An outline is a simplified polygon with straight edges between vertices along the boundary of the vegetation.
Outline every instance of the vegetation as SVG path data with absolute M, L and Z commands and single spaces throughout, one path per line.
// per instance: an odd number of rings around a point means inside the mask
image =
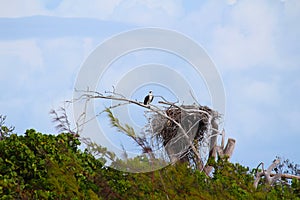
M 292 199 L 300 199 L 300 180 L 294 179 L 290 182 L 279 181 L 271 186 L 264 184 L 264 177 L 260 181 L 256 190 L 253 185 L 256 171 L 240 165 L 228 162 L 226 158 L 216 160 L 212 158 L 207 162 L 215 169 L 210 177 L 194 168 L 190 167 L 188 163 L 181 162 L 152 172 L 144 173 L 127 173 L 104 166 L 104 156 L 96 159 L 88 150 L 83 151 L 79 149 L 80 142 L 77 135 L 69 133 L 62 133 L 57 135 L 43 134 L 31 129 L 26 131 L 24 135 L 13 134 L 13 127 L 6 127 L 4 123 L 5 118 L 1 117 L 0 164 L 0 199 L 174 199 Z M 299 172 L 298 166 L 286 160 L 278 166 L 278 170 L 287 173 L 291 172 L 295 174 Z M 126 166 L 144 167 L 139 158 L 127 159 Z M 103 155 L 114 155 L 103 148 L 101 148 Z M 122 165 L 122 160 L 117 160 L 117 164 Z
M 97 159 L 87 152 L 82 152 L 78 147 L 80 143 L 77 137 L 71 134 L 63 133 L 56 136 L 39 133 L 34 130 L 27 130 L 25 135 L 21 135 L 11 134 L 0 141 L 0 193 L 1 199 L 300 199 L 300 182 L 294 179 L 291 184 L 277 184 L 273 186 L 266 186 L 262 181 L 256 191 L 253 186 L 254 176 L 253 172 L 247 168 L 237 164 L 230 163 L 224 159 L 216 161 L 211 160 L 210 164 L 214 166 L 213 178 L 209 178 L 202 172 L 189 168 L 186 164 L 182 163 L 167 167 L 161 170 L 148 173 L 135 174 L 131 173 L 126 173 L 103 166 L 101 160 Z

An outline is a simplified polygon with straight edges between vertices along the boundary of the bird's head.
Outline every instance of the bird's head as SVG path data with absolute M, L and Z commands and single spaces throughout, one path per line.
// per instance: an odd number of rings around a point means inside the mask
M 150 89 L 149 94 L 152 94 L 152 90 L 151 91 Z

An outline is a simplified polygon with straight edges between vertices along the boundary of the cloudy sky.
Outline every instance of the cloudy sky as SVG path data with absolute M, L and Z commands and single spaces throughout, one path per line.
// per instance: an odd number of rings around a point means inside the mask
M 296 0 L 220 0 L 201 1 L 195 0 L 186 1 L 180 0 L 146 0 L 142 1 L 130 0 L 89 0 L 85 1 L 73 0 L 11 0 L 1 4 L 0 11 L 0 93 L 0 114 L 7 115 L 7 124 L 15 125 L 17 133 L 22 133 L 29 128 L 34 128 L 41 132 L 56 133 L 48 113 L 51 108 L 57 108 L 65 100 L 71 100 L 77 75 L 83 62 L 97 46 L 107 39 L 121 32 L 128 31 L 134 28 L 153 27 L 164 28 L 177 31 L 191 38 L 204 48 L 215 64 L 222 78 L 226 95 L 226 114 L 224 125 L 227 135 L 238 140 L 232 160 L 255 168 L 260 161 L 270 163 L 277 155 L 288 159 L 300 164 L 299 154 L 300 130 L 299 126 L 300 114 L 300 54 L 300 24 L 300 2 Z M 152 62 L 148 59 L 155 57 L 157 52 L 146 58 L 145 62 Z M 125 67 L 117 73 L 127 73 Z

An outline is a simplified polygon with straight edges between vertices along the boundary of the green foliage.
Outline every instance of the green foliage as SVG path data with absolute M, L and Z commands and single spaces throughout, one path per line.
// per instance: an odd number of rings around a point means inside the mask
M 117 128 L 118 131 L 123 133 L 130 137 L 135 137 L 135 132 L 133 128 L 127 124 L 123 125 L 121 124 L 118 118 L 114 117 L 114 116 L 110 109 L 107 108 L 105 111 L 108 113 L 108 118 L 109 116 L 110 120 L 112 126 Z
M 153 172 L 145 173 L 127 173 L 109 168 L 103 166 L 102 159 L 97 159 L 86 151 L 79 150 L 80 143 L 77 137 L 68 133 L 64 133 L 57 135 L 50 135 L 39 133 L 34 130 L 27 130 L 24 135 L 11 134 L 0 141 L 0 199 L 170 199 L 174 200 L 179 199 L 300 199 L 300 180 L 294 180 L 288 185 L 279 183 L 274 186 L 267 186 L 261 182 L 256 190 L 253 188 L 254 175 L 250 169 L 239 164 L 234 164 L 227 161 L 227 159 L 220 159 L 217 161 L 210 159 L 208 163 L 214 167 L 212 177 L 207 177 L 204 173 L 189 167 L 187 163 L 179 163 Z M 119 160 L 113 163 L 121 167 L 129 167 L 143 170 L 149 160 L 145 155 L 125 161 Z M 106 149 L 102 148 L 101 150 L 103 154 L 107 154 Z
M 88 177 L 93 176 L 95 170 L 102 167 L 102 164 L 98 162 L 95 158 L 87 154 L 80 152 L 77 148 L 80 143 L 78 139 L 71 134 L 60 134 L 56 136 L 38 133 L 33 130 L 27 130 L 24 136 L 20 136 L 13 134 L 8 137 L 4 140 L 0 141 L 0 150 L 1 154 L 0 163 L 0 195 L 3 198 L 23 199 L 58 198 L 79 198 L 96 193 L 98 189 Z
M 255 190 L 253 186 L 254 177 L 249 168 L 241 166 L 240 164 L 234 164 L 229 162 L 225 159 L 219 159 L 221 160 L 211 162 L 215 168 L 212 178 L 208 177 L 202 172 L 190 168 L 186 163 L 177 163 L 179 164 L 169 166 L 161 170 L 147 173 L 136 174 L 124 173 L 115 170 L 111 183 L 114 190 L 118 195 L 118 199 L 295 199 L 299 198 L 299 183 L 294 179 L 294 185 L 288 186 L 279 185 L 272 187 L 261 184 L 259 189 Z

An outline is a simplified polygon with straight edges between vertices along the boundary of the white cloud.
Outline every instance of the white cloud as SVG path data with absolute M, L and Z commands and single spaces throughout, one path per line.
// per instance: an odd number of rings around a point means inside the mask
M 227 0 L 227 2 L 229 5 L 233 5 L 237 3 L 237 0 Z
M 43 69 L 44 62 L 43 59 L 42 52 L 36 41 L 29 39 L 31 40 L 26 40 L 4 41 L 0 41 L 0 57 L 2 61 L 7 59 L 7 62 L 2 62 L 1 65 L 1 69 L 5 70 L 14 69 L 17 67 L 12 63 L 18 62 L 18 61 L 24 64 L 23 69 L 26 65 L 27 66 L 27 70 L 32 71 L 39 70 Z M 16 70 L 13 72 L 20 72 L 20 70 Z
M 1 90 L 2 95 L 0 101 L 0 106 L 1 114 L 5 114 L 14 119 L 22 129 L 25 127 L 29 128 L 33 126 L 39 129 L 46 129 L 46 126 L 51 129 L 49 121 L 50 121 L 48 113 L 52 105 L 55 105 L 63 100 L 69 100 L 73 97 L 70 95 L 73 89 L 72 87 L 76 76 L 76 72 L 83 60 L 83 49 L 84 43 L 82 39 L 66 38 L 59 38 L 61 39 L 41 40 L 32 39 L 28 40 L 0 41 L 0 67 L 1 71 L 0 80 L 0 84 L 4 86 Z M 21 119 L 27 114 L 26 120 Z
M 119 6 L 116 9 L 111 18 L 111 19 L 122 22 L 131 23 L 139 25 L 154 26 L 162 26 L 169 27 L 175 23 L 183 14 L 183 9 L 180 0 L 173 1 L 171 0 L 162 1 L 156 0 L 136 1 L 138 0 L 126 0 L 121 2 Z
M 64 0 L 54 8 L 47 9 L 46 2 L 35 0 L 24 1 L 16 0 L 8 1 L 1 6 L 0 11 L 0 17 L 21 17 L 37 15 L 43 15 L 63 17 L 93 18 L 103 20 L 113 20 L 126 23 L 132 23 L 140 25 L 167 25 L 176 21 L 183 13 L 183 9 L 181 4 L 181 0 L 167 0 L 163 1 L 157 0 L 147 0 L 143 1 L 131 0 L 89 0 L 85 1 L 75 0 Z
M 260 1 L 242 1 L 233 7 L 226 21 L 224 21 L 215 29 L 214 34 L 213 48 L 212 46 L 214 56 L 215 56 L 220 64 L 228 68 L 247 68 L 259 65 L 277 65 L 278 58 L 277 49 L 274 40 L 274 36 L 276 32 L 277 22 L 279 16 L 275 9 L 267 4 Z
M 181 6 L 181 2 L 178 0 L 167 0 L 163 1 L 159 0 L 146 0 L 141 3 L 150 9 L 159 9 L 165 12 L 168 16 L 172 16 L 176 17 L 180 14 L 182 10 Z M 136 2 L 138 2 L 137 0 Z
M 113 12 L 115 8 L 122 0 L 104 0 L 100 1 L 96 0 L 89 0 L 85 1 L 75 0 L 63 0 L 55 9 L 47 10 L 46 7 L 46 2 L 35 0 L 21 1 L 23 0 L 11 0 L 1 4 L 0 11 L 0 17 L 21 17 L 37 15 L 46 15 L 64 17 L 82 17 L 103 19 L 107 19 Z
M 46 11 L 45 11 L 41 2 L 42 1 L 36 0 L 29 0 L 25 1 L 19 0 L 12 0 L 8 1 L 1 2 L 0 13 L 0 17 L 20 17 L 38 15 L 45 14 Z
M 61 3 L 53 12 L 52 14 L 56 16 L 71 17 L 84 17 L 91 18 L 104 19 L 108 19 L 111 14 L 113 13 L 115 8 L 120 4 L 121 0 L 101 0 L 103 1 L 95 0 L 82 1 L 78 0 L 65 0 L 61 2 Z

